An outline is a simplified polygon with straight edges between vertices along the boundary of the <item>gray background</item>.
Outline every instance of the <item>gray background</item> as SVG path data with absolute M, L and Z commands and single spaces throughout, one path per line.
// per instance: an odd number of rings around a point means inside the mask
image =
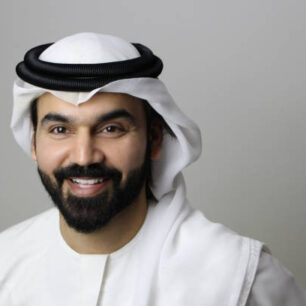
M 299 283 L 306 289 L 306 243 L 305 239 L 306 193 L 306 142 L 305 101 L 306 61 L 306 2 L 293 0 L 254 0 L 228 1 L 208 0 L 168 1 L 164 0 L 68 1 L 13 1 L 5 0 L 0 3 L 1 43 L 1 123 L 0 230 L 53 206 L 40 185 L 34 164 L 15 143 L 9 128 L 12 102 L 11 92 L 15 64 L 21 60 L 26 50 L 36 45 L 54 41 L 67 35 L 82 31 L 102 32 L 117 35 L 134 42 L 140 42 L 149 46 L 164 60 L 165 68 L 162 77 L 180 107 L 199 124 L 203 134 L 204 151 L 200 160 L 185 171 L 190 199 L 194 206 L 199 207 L 210 219 L 223 223 L 242 234 L 258 239 L 267 243 L 272 251 L 295 275 Z

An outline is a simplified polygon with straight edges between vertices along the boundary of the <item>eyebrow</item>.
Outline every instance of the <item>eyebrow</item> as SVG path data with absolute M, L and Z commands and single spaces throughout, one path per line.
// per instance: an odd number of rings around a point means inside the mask
M 118 110 L 112 111 L 108 113 L 104 114 L 101 115 L 97 117 L 95 123 L 96 125 L 114 119 L 121 118 L 125 118 L 129 120 L 132 124 L 136 123 L 135 117 L 127 111 L 124 109 L 120 109 Z M 41 121 L 41 126 L 42 126 L 49 122 L 60 122 L 64 123 L 71 124 L 75 123 L 76 120 L 74 118 L 60 114 L 56 113 L 49 113 L 45 115 Z
M 50 121 L 52 122 L 53 121 L 67 123 L 71 123 L 73 120 L 71 118 L 55 113 L 47 113 L 49 114 L 45 115 L 41 121 L 41 127 Z
M 120 109 L 102 115 L 97 117 L 96 124 L 98 124 L 114 119 L 121 118 L 125 118 L 129 120 L 132 124 L 136 124 L 136 120 L 134 116 L 130 113 L 124 109 Z

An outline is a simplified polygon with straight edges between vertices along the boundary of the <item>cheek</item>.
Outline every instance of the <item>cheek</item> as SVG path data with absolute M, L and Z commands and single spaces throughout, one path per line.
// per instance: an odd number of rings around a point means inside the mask
M 146 140 L 138 140 L 136 141 L 132 139 L 128 139 L 114 146 L 109 145 L 105 151 L 106 159 L 107 163 L 116 168 L 122 171 L 124 177 L 126 177 L 127 173 L 132 170 L 139 168 L 143 163 L 145 158 L 146 150 Z
M 36 146 L 36 152 L 37 162 L 40 169 L 49 174 L 50 174 L 55 170 L 62 166 L 68 151 L 68 147 L 62 144 L 56 144 L 44 139 L 45 140 L 38 140 Z

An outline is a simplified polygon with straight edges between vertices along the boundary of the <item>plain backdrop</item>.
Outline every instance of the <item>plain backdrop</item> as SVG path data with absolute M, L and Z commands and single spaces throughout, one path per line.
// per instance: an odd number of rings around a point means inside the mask
M 139 42 L 148 46 L 164 60 L 165 68 L 161 77 L 178 104 L 201 127 L 203 143 L 203 154 L 199 161 L 185 170 L 185 174 L 190 202 L 204 212 L 211 220 L 223 223 L 237 232 L 265 242 L 276 257 L 293 272 L 298 282 L 306 289 L 306 221 L 306 153 L 306 85 L 306 2 L 294 0 L 219 0 L 153 0 L 82 1 L 78 0 L 50 1 L 22 1 L 2 0 L 0 5 L 1 57 L 1 98 L 0 203 L 1 207 L 0 226 L 1 230 L 49 208 L 52 204 L 42 187 L 37 175 L 35 165 L 16 144 L 9 128 L 12 104 L 12 83 L 15 76 L 15 65 L 22 60 L 24 53 L 33 46 L 54 41 L 68 35 L 85 31 L 101 32 L 120 36 L 132 42 Z

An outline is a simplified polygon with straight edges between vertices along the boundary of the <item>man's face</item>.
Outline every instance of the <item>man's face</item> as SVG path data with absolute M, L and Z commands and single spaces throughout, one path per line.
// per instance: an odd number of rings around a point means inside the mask
M 86 103 L 75 106 L 61 100 L 50 94 L 43 95 L 38 101 L 37 116 L 38 122 L 36 134 L 36 144 L 32 143 L 32 157 L 37 161 L 39 173 L 44 185 L 69 225 L 78 231 L 85 232 L 92 232 L 104 226 L 113 217 L 134 201 L 145 195 L 144 189 L 147 165 L 150 161 L 148 154 L 145 113 L 143 105 L 140 100 L 124 94 L 98 93 Z M 156 148 L 154 153 L 156 157 Z

